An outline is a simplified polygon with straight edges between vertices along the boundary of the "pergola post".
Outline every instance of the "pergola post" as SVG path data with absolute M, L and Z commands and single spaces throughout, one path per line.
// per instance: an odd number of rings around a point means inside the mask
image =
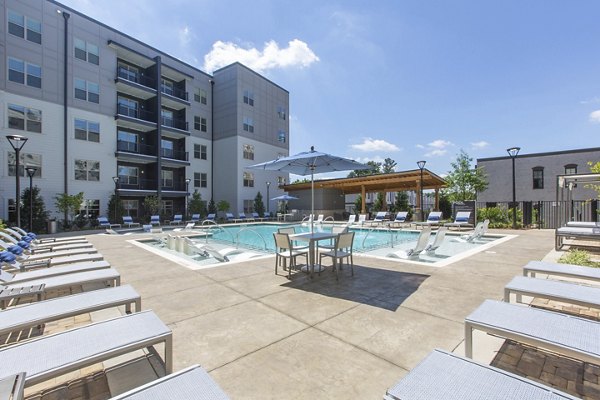
M 361 210 L 361 214 L 366 214 L 366 193 L 365 186 L 363 185 L 361 185 L 361 197 L 362 201 Z
M 416 201 L 415 213 L 420 221 L 422 221 L 421 196 L 420 197 L 421 190 L 420 179 L 416 180 L 416 189 L 415 193 Z
M 435 188 L 435 205 L 434 207 L 435 211 L 439 211 L 439 188 Z

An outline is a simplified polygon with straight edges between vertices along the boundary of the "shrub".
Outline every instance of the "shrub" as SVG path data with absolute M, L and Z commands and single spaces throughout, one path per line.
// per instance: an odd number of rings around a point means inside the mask
M 559 263 L 570 264 L 600 268 L 600 262 L 595 262 L 590 259 L 590 254 L 586 251 L 582 250 L 578 250 L 570 250 L 566 253 L 562 255 L 558 261 Z
M 490 207 L 488 208 L 484 208 L 478 209 L 477 214 L 477 219 L 480 221 L 487 219 L 490 221 L 489 228 L 512 228 L 512 208 L 508 209 L 497 207 Z M 522 211 L 517 208 L 517 228 L 522 228 Z

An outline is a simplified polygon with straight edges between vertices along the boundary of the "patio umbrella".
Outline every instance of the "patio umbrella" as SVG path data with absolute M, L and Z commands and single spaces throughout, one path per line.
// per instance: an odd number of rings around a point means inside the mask
M 353 160 L 341 157 L 315 151 L 312 145 L 310 152 L 302 152 L 291 156 L 278 158 L 278 159 L 254 165 L 247 167 L 251 169 L 275 170 L 304 176 L 311 175 L 311 214 L 314 215 L 314 174 L 339 171 L 371 169 L 371 167 L 357 162 Z M 311 218 L 311 232 L 314 232 L 313 218 Z
M 276 200 L 285 201 L 292 200 L 296 200 L 299 198 L 286 194 L 285 194 L 278 196 L 270 199 L 274 201 Z

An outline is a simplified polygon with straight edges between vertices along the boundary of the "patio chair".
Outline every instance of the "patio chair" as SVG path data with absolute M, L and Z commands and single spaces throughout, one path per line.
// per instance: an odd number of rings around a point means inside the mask
M 235 216 L 231 213 L 226 213 L 226 221 L 229 222 L 235 222 Z
M 288 226 L 290 227 L 286 227 L 278 228 L 277 233 L 292 235 L 296 233 L 296 230 L 294 226 Z M 310 246 L 308 244 L 304 245 L 305 244 L 299 245 L 296 240 L 295 242 L 292 238 L 291 242 L 293 246 L 293 250 L 302 250 L 309 249 Z
M 423 227 L 428 226 L 430 227 L 435 226 L 439 226 L 441 220 L 443 215 L 441 211 L 434 211 L 430 212 L 426 221 L 419 222 L 415 222 L 416 227 Z
M 71 317 L 104 309 L 121 306 L 125 306 L 127 313 L 131 313 L 131 305 L 135 304 L 135 312 L 141 312 L 141 296 L 129 285 L 121 286 L 55 298 L 7 309 L 0 312 L 0 335 L 3 335 L 61 319 Z
M 396 215 L 394 219 L 395 220 L 390 221 L 390 226 L 394 226 L 397 224 L 399 224 L 401 226 L 405 224 L 406 223 L 406 219 L 408 215 L 408 212 L 406 211 L 398 211 Z
M 322 224 L 324 220 L 324 214 L 320 214 L 316 217 L 318 218 L 314 221 L 314 224 Z
M 454 238 L 453 241 L 460 242 L 468 242 L 470 243 L 480 239 L 486 234 L 490 222 L 488 218 L 482 222 L 477 223 L 474 229 L 471 233 L 464 235 L 458 238 Z
M 427 246 L 429 239 L 431 235 L 431 227 L 424 227 L 417 240 L 417 242 L 414 248 L 406 250 L 401 250 L 390 253 L 385 257 L 399 258 L 404 259 L 415 258 L 419 256 L 421 252 L 423 252 Z
M 193 214 L 190 220 L 186 222 L 190 223 L 191 222 L 195 224 L 196 223 L 200 222 L 200 214 Z
M 343 233 L 347 233 L 349 228 L 348 225 L 337 225 L 332 227 L 331 232 L 334 234 L 338 235 Z M 332 239 L 330 243 L 331 244 L 318 244 L 318 248 L 325 250 L 333 250 L 336 248 L 335 239 Z
M 349 226 L 352 225 L 356 223 L 356 218 L 358 217 L 354 214 L 351 214 L 349 217 L 347 223 L 345 224 Z
M 357 223 L 355 224 L 362 226 L 367 222 L 367 215 L 365 214 L 359 214 Z
M 27 232 L 17 226 L 13 226 L 12 229 L 16 231 L 22 235 L 32 237 L 35 242 L 38 243 L 63 242 L 66 241 L 68 242 L 77 241 L 87 241 L 86 236 L 79 236 L 57 237 L 53 237 L 37 238 L 36 234 L 32 232 Z
M 252 215 L 252 219 L 254 220 L 263 221 L 265 218 L 264 217 L 260 217 L 260 216 L 257 212 L 253 212 Z
M 443 225 L 450 228 L 451 227 L 456 227 L 460 230 L 464 227 L 473 227 L 473 226 L 469 221 L 471 213 L 472 212 L 457 212 L 455 218 L 454 222 L 446 223 Z
M 385 211 L 378 211 L 376 215 L 373 220 L 369 221 L 371 225 L 376 224 L 380 224 L 386 221 L 387 219 L 387 212 Z
M 160 220 L 160 216 L 158 215 L 152 215 L 150 220 L 150 224 L 153 226 L 155 225 L 160 226 L 161 224 Z
M 240 222 L 249 221 L 250 219 L 244 214 L 246 213 L 240 212 L 242 213 L 238 213 L 238 218 L 236 218 L 235 217 L 234 222 Z
M 540 348 L 572 358 L 597 365 L 600 361 L 600 343 L 597 339 L 600 335 L 600 323 L 570 315 L 529 307 L 491 300 L 486 300 L 465 319 L 465 353 L 467 357 L 472 358 L 473 352 L 473 330 L 478 330 L 531 346 Z
M 288 234 L 282 233 L 273 233 L 276 249 L 276 258 L 275 273 L 277 276 L 277 269 L 281 262 L 281 260 L 284 260 L 283 267 L 285 271 L 286 265 L 286 260 L 289 259 L 290 261 L 288 269 L 288 278 L 291 278 L 291 270 L 297 266 L 297 257 L 302 256 L 306 257 L 306 263 L 308 266 L 308 259 L 309 253 L 308 249 L 295 249 L 290 239 Z
M 538 272 L 544 274 L 552 276 L 581 279 L 593 283 L 600 284 L 600 269 L 583 266 L 568 264 L 562 264 L 539 261 L 531 261 L 523 267 L 523 275 L 528 276 L 535 277 Z
M 140 225 L 140 223 L 134 222 L 132 216 L 124 216 L 122 217 L 123 221 L 123 225 L 127 225 L 128 228 L 135 227 L 139 227 Z
M 338 280 L 338 271 L 345 258 L 351 269 L 351 274 L 353 277 L 353 251 L 352 253 L 353 241 L 355 232 L 345 232 L 338 235 L 335 241 L 334 249 L 332 250 L 320 253 L 319 258 L 319 264 L 322 264 L 322 257 L 331 257 L 336 275 L 336 280 Z
M 198 365 L 193 365 L 189 367 L 172 374 L 168 375 L 144 385 L 121 394 L 108 400 L 132 400 L 153 399 L 157 400 L 176 399 L 186 399 L 229 400 L 229 398 L 209 375 L 207 372 Z
M 183 223 L 183 217 L 181 214 L 177 214 L 173 216 L 173 220 L 170 221 L 170 225 L 179 225 Z
M 564 239 L 579 240 L 589 241 L 596 240 L 600 240 L 600 227 L 562 227 L 555 230 L 555 248 L 557 251 L 562 249 L 564 243 Z
M 442 245 L 445 238 L 446 232 L 447 234 L 448 228 L 446 227 L 440 227 L 436 233 L 435 236 L 433 243 L 430 244 L 423 250 L 428 253 L 433 253 Z
M 409 400 L 442 399 L 448 400 L 511 399 L 577 400 L 577 398 L 553 388 L 495 367 L 476 362 L 439 349 L 435 349 L 396 384 L 387 391 L 384 400 Z
M 216 215 L 217 214 L 211 213 L 206 216 L 205 220 L 214 221 L 215 221 Z
M 120 228 L 121 226 L 121 224 L 114 223 L 114 224 L 109 222 L 108 218 L 103 216 L 101 216 L 97 218 L 98 223 L 101 228 L 106 228 L 111 229 L 116 227 Z
M 165 347 L 165 354 L 164 358 L 166 373 L 172 373 L 172 331 L 151 311 L 143 311 L 65 331 L 9 346 L 0 350 L 0 357 L 3 361 L 0 365 L 0 377 L 25 371 L 25 387 L 30 386 L 76 370 L 138 350 L 164 343 Z
M 265 212 L 263 215 L 263 219 L 267 221 L 272 220 L 273 218 L 273 216 L 271 212 Z

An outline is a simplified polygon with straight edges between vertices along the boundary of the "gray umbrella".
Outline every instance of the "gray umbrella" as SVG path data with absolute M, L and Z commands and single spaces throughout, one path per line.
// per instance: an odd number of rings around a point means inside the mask
M 271 198 L 271 200 L 276 200 L 285 201 L 292 200 L 296 200 L 299 198 L 286 194 L 284 194 L 277 197 Z

